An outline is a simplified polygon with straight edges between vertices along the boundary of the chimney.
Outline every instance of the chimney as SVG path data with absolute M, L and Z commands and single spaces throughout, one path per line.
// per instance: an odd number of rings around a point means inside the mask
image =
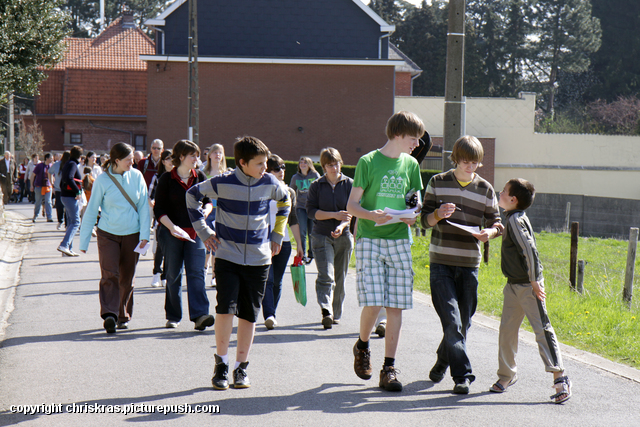
M 133 11 L 129 10 L 125 10 L 127 11 L 123 11 L 122 22 L 122 28 L 127 29 L 135 28 L 136 26 L 134 20 Z

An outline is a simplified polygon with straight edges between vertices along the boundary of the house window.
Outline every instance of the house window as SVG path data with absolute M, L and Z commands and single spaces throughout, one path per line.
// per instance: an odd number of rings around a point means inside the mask
M 82 134 L 76 133 L 71 133 L 70 136 L 70 143 L 73 145 L 82 145 Z
M 135 135 L 134 139 L 135 145 L 135 150 L 138 151 L 143 151 L 143 153 L 146 149 L 146 136 L 144 135 Z

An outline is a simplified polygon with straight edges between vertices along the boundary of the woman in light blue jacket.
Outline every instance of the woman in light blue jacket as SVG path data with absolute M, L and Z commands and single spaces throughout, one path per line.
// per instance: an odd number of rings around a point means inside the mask
M 104 320 L 104 327 L 107 333 L 115 333 L 117 329 L 127 329 L 132 314 L 135 271 L 139 256 L 134 250 L 139 244 L 143 252 L 148 242 L 150 233 L 150 213 L 147 198 L 147 188 L 143 175 L 137 170 L 132 168 L 133 162 L 133 148 L 127 143 L 116 143 L 110 151 L 110 158 L 104 167 L 105 172 L 97 177 L 93 185 L 91 197 L 84 215 L 80 232 L 80 251 L 86 254 L 91 237 L 91 233 L 100 209 L 100 219 L 97 226 L 97 240 L 101 277 L 99 291 L 101 310 L 101 316 Z

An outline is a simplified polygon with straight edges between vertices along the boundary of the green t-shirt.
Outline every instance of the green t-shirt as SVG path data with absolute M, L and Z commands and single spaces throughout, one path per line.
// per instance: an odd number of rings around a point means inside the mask
M 398 210 L 406 210 L 405 197 L 411 190 L 421 191 L 423 187 L 418 162 L 411 156 L 402 152 L 399 158 L 389 158 L 382 154 L 377 149 L 360 158 L 356 168 L 353 186 L 363 188 L 364 192 L 360 203 L 362 207 L 368 210 L 382 210 L 386 207 Z M 360 218 L 358 221 L 356 238 L 361 237 L 376 239 L 409 239 L 409 234 L 408 226 L 403 222 L 376 227 L 373 221 Z

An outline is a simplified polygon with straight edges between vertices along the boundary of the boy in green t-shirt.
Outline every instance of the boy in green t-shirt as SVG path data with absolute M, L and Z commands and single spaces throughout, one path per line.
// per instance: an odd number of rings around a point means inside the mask
M 402 385 L 398 380 L 394 366 L 402 319 L 402 310 L 412 308 L 413 276 L 409 226 L 415 222 L 415 218 L 383 225 L 391 220 L 392 216 L 384 212 L 385 208 L 400 210 L 406 209 L 405 196 L 412 191 L 420 191 L 423 187 L 418 163 L 410 154 L 419 143 L 419 139 L 424 133 L 424 124 L 415 114 L 401 110 L 389 119 L 386 127 L 387 143 L 381 148 L 364 155 L 357 164 L 353 185 L 347 207 L 348 212 L 359 219 L 356 237 L 357 288 L 359 304 L 362 308 L 359 338 L 353 349 L 355 358 L 354 367 L 356 375 L 365 380 L 372 378 L 372 369 L 370 360 L 369 337 L 381 308 L 386 306 L 387 322 L 385 338 L 385 360 L 380 375 L 380 386 L 388 391 L 402 391 Z

